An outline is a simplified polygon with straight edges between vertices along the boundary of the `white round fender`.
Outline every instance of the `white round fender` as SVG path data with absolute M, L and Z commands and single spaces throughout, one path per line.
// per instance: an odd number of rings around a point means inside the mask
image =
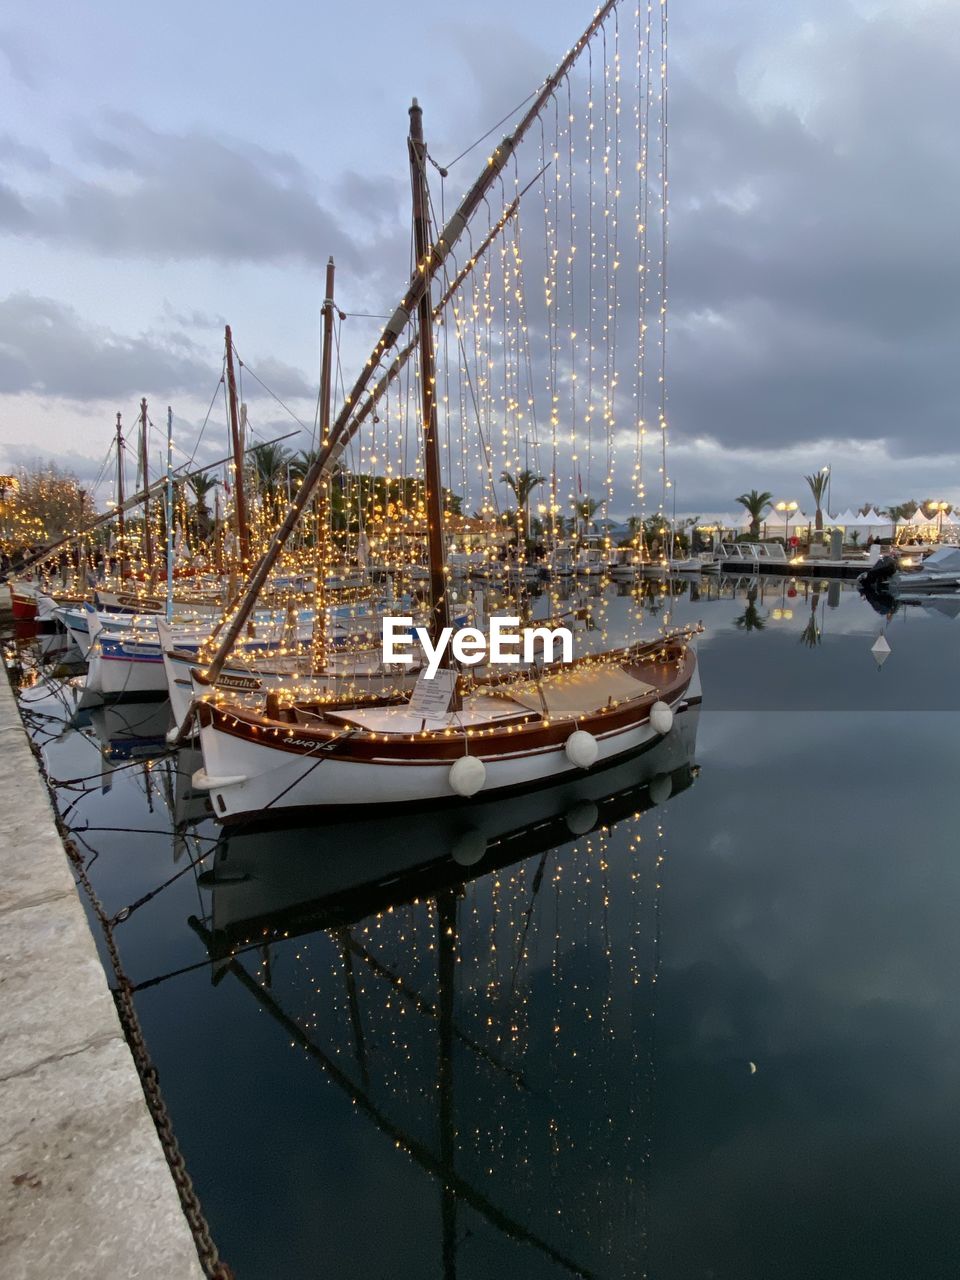
M 452 789 L 456 794 L 465 797 L 473 796 L 484 786 L 486 778 L 486 768 L 482 761 L 476 757 L 465 755 L 456 760 L 449 770 L 449 782 Z
M 575 730 L 565 742 L 565 752 L 569 760 L 579 768 L 587 769 L 596 762 L 599 752 L 599 745 L 596 738 L 589 732 L 582 730 Z
M 657 701 L 652 705 L 649 715 L 650 724 L 657 734 L 666 735 L 672 727 L 674 718 L 672 709 L 665 702 Z

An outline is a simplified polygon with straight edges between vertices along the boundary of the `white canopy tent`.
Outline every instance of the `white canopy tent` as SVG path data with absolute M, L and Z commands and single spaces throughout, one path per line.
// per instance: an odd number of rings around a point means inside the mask
M 917 506 L 916 510 L 911 517 L 900 523 L 905 527 L 916 530 L 935 530 L 937 526 L 937 521 L 935 516 L 931 517 L 924 511 L 922 507 Z
M 761 523 L 761 531 L 767 536 L 771 537 L 784 536 L 785 529 L 787 537 L 806 533 L 807 529 L 813 524 L 813 517 L 798 510 L 789 513 L 777 511 L 775 505 L 764 513 Z
M 863 539 L 871 537 L 890 537 L 892 533 L 892 521 L 871 509 L 864 513 L 848 511 L 837 517 L 833 523 L 835 527 L 843 527 L 845 540 L 850 540 L 850 535 L 856 531 Z

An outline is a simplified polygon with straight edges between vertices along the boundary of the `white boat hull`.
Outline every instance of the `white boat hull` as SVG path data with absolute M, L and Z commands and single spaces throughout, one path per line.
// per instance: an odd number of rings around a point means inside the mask
M 247 818 L 267 819 L 286 810 L 356 808 L 385 805 L 400 806 L 464 802 L 451 786 L 449 759 L 416 762 L 388 756 L 392 746 L 385 741 L 383 758 L 370 761 L 339 759 L 334 755 L 301 755 L 270 745 L 268 733 L 261 742 L 237 737 L 210 725 L 203 725 L 199 734 L 205 769 L 194 783 L 209 787 L 215 815 L 223 822 Z M 485 765 L 486 778 L 477 800 L 499 793 L 527 790 L 584 773 L 570 761 L 563 742 L 554 746 L 490 757 L 481 750 L 474 752 Z M 595 767 L 642 750 L 664 737 L 646 721 L 596 736 L 598 755 Z M 690 686 L 671 708 L 678 714 L 700 700 L 696 675 Z

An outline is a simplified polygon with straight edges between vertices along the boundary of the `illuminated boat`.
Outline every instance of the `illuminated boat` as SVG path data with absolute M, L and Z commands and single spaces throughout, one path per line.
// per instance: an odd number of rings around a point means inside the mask
M 410 699 L 401 695 L 343 700 L 302 698 L 297 690 L 278 693 L 261 710 L 244 707 L 215 686 L 292 531 L 313 499 L 330 492 L 331 479 L 361 428 L 412 351 L 418 352 L 417 376 L 408 395 L 419 420 L 417 472 L 427 541 L 430 608 L 429 639 L 434 651 L 455 632 L 446 548 L 450 509 L 444 498 L 442 449 L 441 398 L 433 345 L 438 316 L 430 290 L 475 214 L 498 182 L 524 136 L 544 113 L 558 86 L 616 6 L 612 0 L 600 7 L 586 31 L 535 95 L 510 135 L 499 144 L 442 231 L 432 227 L 421 106 L 411 104 L 408 152 L 413 203 L 414 266 L 405 292 L 332 425 L 328 413 L 329 384 L 321 380 L 321 445 L 258 565 L 204 675 L 211 693 L 197 708 L 204 768 L 196 781 L 209 787 L 215 815 L 226 823 L 288 812 L 478 803 L 478 799 L 542 788 L 645 750 L 669 734 L 675 716 L 701 700 L 692 629 L 582 655 L 570 662 L 509 668 L 511 675 L 471 676 L 469 660 L 446 658 L 441 681 L 428 671 Z M 574 573 L 597 580 L 606 574 L 609 549 L 606 535 L 578 532 Z M 522 313 L 518 245 L 502 287 L 517 309 L 510 339 L 519 348 L 536 326 Z M 527 472 L 517 518 L 518 564 L 525 560 L 519 539 L 529 540 L 529 489 L 545 479 Z M 517 213 L 519 197 L 491 222 L 488 234 L 472 252 L 465 273 Z M 504 411 L 527 419 L 519 410 L 535 401 L 525 388 L 521 404 L 511 376 L 504 388 Z M 384 356 L 410 327 L 416 334 L 367 393 Z M 584 499 L 573 501 L 578 531 L 594 512 Z M 613 411 L 603 416 L 612 485 Z M 515 592 L 518 614 L 527 608 L 530 594 L 522 581 Z M 579 356 L 598 365 L 587 330 Z M 444 296 L 449 301 L 465 278 L 462 271 Z M 615 346 L 614 326 L 608 325 L 604 341 Z M 509 560 L 499 567 L 509 587 Z M 452 414 L 449 398 L 442 397 L 443 412 Z M 582 448 L 591 448 L 589 424 Z M 665 291 L 657 315 L 665 312 Z M 607 367 L 614 361 L 608 344 Z
M 226 822 L 294 810 L 327 810 L 448 803 L 537 788 L 640 751 L 656 743 L 670 731 L 676 714 L 701 701 L 695 651 L 685 633 L 596 657 L 588 656 L 531 680 L 506 682 L 494 676 L 476 683 L 464 694 L 460 708 L 425 718 L 404 698 L 372 699 L 352 705 L 296 702 L 259 712 L 209 699 L 197 707 L 205 771 L 195 781 L 210 788 L 215 816 Z

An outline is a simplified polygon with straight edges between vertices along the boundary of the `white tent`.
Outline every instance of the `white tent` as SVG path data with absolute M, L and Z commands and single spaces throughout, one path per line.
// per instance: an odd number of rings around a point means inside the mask
M 710 512 L 699 515 L 696 521 L 696 528 L 701 529 L 717 528 L 721 530 L 733 530 L 741 528 L 741 516 L 748 514 L 744 511 L 740 513 L 720 512 Z
M 893 521 L 875 508 L 870 508 L 862 518 L 868 523 L 865 527 L 868 536 L 881 537 L 891 537 L 893 532 Z
M 774 507 L 767 511 L 762 518 L 761 527 L 769 537 L 783 536 L 785 529 L 788 537 L 806 532 L 808 527 L 813 522 L 813 518 L 799 510 L 791 513 L 777 511 Z
M 912 529 L 931 528 L 936 526 L 936 517 L 932 518 L 925 513 L 922 507 L 918 506 L 913 515 L 908 519 L 902 523 L 906 526 Z
M 890 536 L 892 529 L 892 522 L 871 509 L 866 513 L 850 512 L 844 513 L 845 519 L 838 519 L 835 523 L 844 527 L 845 536 L 848 540 L 851 534 L 856 532 L 864 538 L 872 536 Z

